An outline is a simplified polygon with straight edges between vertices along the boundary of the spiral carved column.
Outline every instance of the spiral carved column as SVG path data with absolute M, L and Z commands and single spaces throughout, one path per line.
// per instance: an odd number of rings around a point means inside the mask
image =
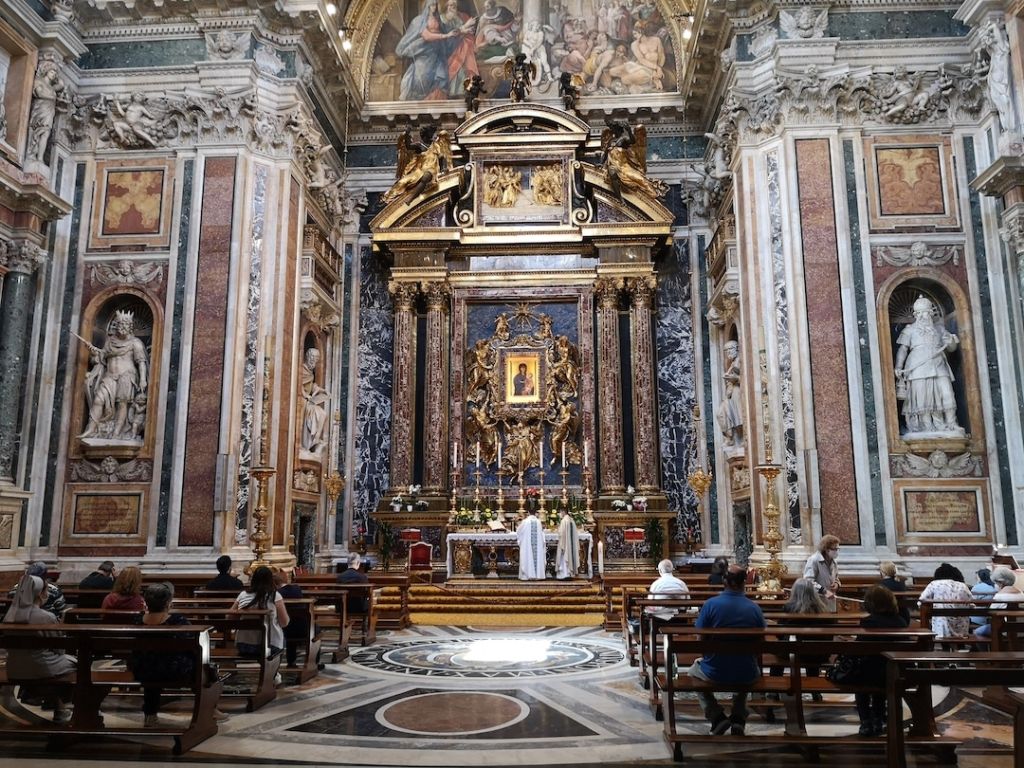
M 619 295 L 624 283 L 621 278 L 600 278 L 595 283 L 595 293 L 598 301 L 597 320 L 597 367 L 599 412 L 600 484 L 602 492 L 617 492 L 624 489 L 624 477 L 622 443 L 620 364 L 620 350 L 618 326 Z
M 448 320 L 449 314 L 450 288 L 446 282 L 431 282 L 421 285 L 427 301 L 424 417 L 426 428 L 424 432 L 424 471 L 423 484 L 426 491 L 440 491 L 446 487 L 448 451 L 445 447 L 449 445 L 446 414 L 448 358 L 446 352 L 449 342 Z
M 413 448 L 416 381 L 416 324 L 415 303 L 418 293 L 417 283 L 404 283 L 392 281 L 388 286 L 394 302 L 394 361 L 391 428 L 390 483 L 393 490 L 403 489 L 412 483 L 414 453 Z
M 658 438 L 656 411 L 656 369 L 653 345 L 652 308 L 656 278 L 652 275 L 628 280 L 627 287 L 631 300 L 630 319 L 634 446 L 635 474 L 637 489 L 643 492 L 651 492 L 659 489 Z

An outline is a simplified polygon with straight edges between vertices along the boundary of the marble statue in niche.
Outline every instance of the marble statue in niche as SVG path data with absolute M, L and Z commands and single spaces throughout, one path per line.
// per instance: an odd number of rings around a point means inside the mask
M 742 394 L 741 387 L 741 368 L 738 341 L 730 340 L 723 346 L 724 361 L 722 378 L 724 383 L 723 396 L 717 414 L 717 419 L 724 442 L 723 446 L 727 450 L 741 447 L 743 442 Z
M 149 361 L 145 345 L 134 333 L 134 312 L 117 309 L 108 328 L 106 340 L 102 348 L 90 345 L 91 364 L 85 383 L 89 413 L 87 426 L 79 437 L 87 441 L 123 441 L 141 445 L 147 413 Z
M 1016 131 L 1017 127 L 1011 92 L 1010 51 L 1009 44 L 1004 31 L 996 21 L 991 20 L 983 27 L 979 37 L 980 43 L 989 55 L 988 75 L 987 79 L 989 97 L 998 112 L 1000 124 L 1004 132 Z
M 905 436 L 919 437 L 963 435 L 964 431 L 957 421 L 957 403 L 952 384 L 953 374 L 947 358 L 948 354 L 956 350 L 959 344 L 959 338 L 947 330 L 937 319 L 936 309 L 931 299 L 921 296 L 913 304 L 914 322 L 904 326 L 896 341 L 897 350 L 895 363 L 896 397 L 903 402 L 902 413 L 906 426 Z
M 320 350 L 314 346 L 306 350 L 300 374 L 300 392 L 303 402 L 303 413 L 300 443 L 301 451 L 314 455 L 321 454 L 327 442 L 328 404 L 330 398 L 329 393 L 316 383 L 316 371 L 321 355 Z
M 66 85 L 59 72 L 59 63 L 53 55 L 43 54 L 37 67 L 33 87 L 33 98 L 30 112 L 27 151 L 27 158 L 43 164 L 46 150 L 57 112 L 66 110 L 69 104 L 69 97 Z

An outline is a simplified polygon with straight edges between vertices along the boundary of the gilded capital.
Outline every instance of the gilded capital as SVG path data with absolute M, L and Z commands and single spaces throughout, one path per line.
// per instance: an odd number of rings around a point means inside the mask
M 598 301 L 599 309 L 618 309 L 619 295 L 623 287 L 623 280 L 620 278 L 599 278 L 594 285 L 594 291 Z
M 442 312 L 447 310 L 451 291 L 449 284 L 443 281 L 435 281 L 433 282 L 424 282 L 420 284 L 420 289 L 426 297 L 429 311 Z
M 395 281 L 390 281 L 388 287 L 389 293 L 392 295 L 396 311 L 412 311 L 414 303 L 419 292 L 418 284 Z
M 633 278 L 628 281 L 627 289 L 630 294 L 632 305 L 638 308 L 650 308 L 653 300 L 653 294 L 657 284 L 656 279 L 653 275 L 648 275 L 643 277 Z

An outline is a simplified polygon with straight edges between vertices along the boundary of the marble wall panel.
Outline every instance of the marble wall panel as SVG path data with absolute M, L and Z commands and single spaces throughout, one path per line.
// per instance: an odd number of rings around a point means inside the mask
M 79 259 L 79 247 L 86 173 L 86 163 L 79 163 L 76 167 L 74 192 L 64 286 L 61 300 L 60 317 L 60 338 L 68 338 L 75 301 L 80 266 Z M 40 519 L 39 546 L 45 546 L 50 543 L 53 511 L 55 507 L 54 495 L 58 490 L 56 475 L 61 443 L 65 436 L 61 429 L 51 429 L 43 502 Z M 59 424 L 63 412 L 66 389 L 63 385 L 68 374 L 68 361 L 77 359 L 77 347 L 61 343 L 54 380 L 59 383 L 55 388 L 53 404 L 54 424 Z
M 161 40 L 132 40 L 128 42 L 94 43 L 88 46 L 88 51 L 78 59 L 78 65 L 82 70 L 123 69 L 133 70 L 145 68 L 188 65 L 207 59 L 207 46 L 204 38 L 191 39 Z
M 283 306 L 283 323 L 281 327 L 282 352 L 281 357 L 281 375 L 276 386 L 280 395 L 278 425 L 279 434 L 276 464 L 278 471 L 273 523 L 273 544 L 286 545 L 287 496 L 291 485 L 283 479 L 291 477 L 291 460 L 293 453 L 293 444 L 291 439 L 294 415 L 290 389 L 296 354 L 295 344 L 297 315 L 296 310 L 297 277 L 299 270 L 299 252 L 300 231 L 299 210 L 302 187 L 294 178 L 290 178 L 287 245 L 282 288 L 277 297 L 278 302 Z
M 354 473 L 352 480 L 353 528 L 364 528 L 372 540 L 376 528 L 369 525 L 369 518 L 388 489 L 394 332 L 392 303 L 387 289 L 388 269 L 383 260 L 372 256 L 369 248 L 363 247 L 360 252 L 359 318 L 358 341 L 357 403 L 356 407 Z
M 262 362 L 258 356 L 261 298 L 263 287 L 263 260 L 267 181 L 269 170 L 266 165 L 255 164 L 252 181 L 253 195 L 251 210 L 250 254 L 246 309 L 245 344 L 241 406 L 241 420 L 237 454 L 237 482 L 235 500 L 234 541 L 244 545 L 248 540 L 248 514 L 251 491 L 250 470 L 253 464 L 255 410 L 257 398 L 257 374 Z
M 875 11 L 840 13 L 829 12 L 826 36 L 843 38 L 843 41 L 922 38 L 965 37 L 971 29 L 953 16 L 955 11 L 937 9 L 913 11 Z
M 706 250 L 706 237 L 698 234 L 696 259 L 699 291 L 698 299 L 699 305 L 698 317 L 702 346 L 705 360 L 709 358 L 710 343 L 710 324 L 706 316 L 705 308 L 709 306 Z M 721 539 L 717 493 L 717 483 L 712 483 L 708 492 L 707 505 L 710 529 L 702 539 L 705 543 L 718 544 Z M 705 454 L 707 462 L 707 469 L 713 476 L 717 476 L 714 428 L 705 428 Z M 702 369 L 703 375 L 700 385 L 703 392 L 703 402 L 709 410 L 713 402 L 711 366 L 705 362 Z
M 209 157 L 206 161 L 200 226 L 193 337 L 191 341 L 191 360 L 187 430 L 184 467 L 184 484 L 178 541 L 181 546 L 208 546 L 213 544 L 213 504 L 216 466 L 219 444 L 226 319 L 230 268 L 232 221 L 236 159 L 232 157 Z
M 786 265 L 782 237 L 783 227 L 781 194 L 779 184 L 778 153 L 772 152 L 766 156 L 768 184 L 769 214 L 774 308 L 774 325 L 777 348 L 776 361 L 779 389 L 776 402 L 781 411 L 783 444 L 781 450 L 785 472 L 782 485 L 785 492 L 784 507 L 788 513 L 783 519 L 783 524 L 788 520 L 788 542 L 794 544 L 802 543 L 802 527 L 800 513 L 800 500 L 798 484 L 789 318 L 790 311 L 786 279 Z M 779 460 L 780 447 L 776 445 L 776 461 Z M 776 399 L 770 394 L 771 401 Z
M 187 252 L 191 228 L 193 184 L 195 160 L 189 159 L 182 164 L 182 195 L 179 213 L 179 227 L 176 259 L 174 263 L 174 297 L 170 328 L 170 352 L 166 391 L 167 398 L 164 419 L 164 439 L 159 491 L 156 536 L 156 546 L 166 546 L 170 496 L 172 492 L 172 478 L 176 464 L 174 450 L 176 431 L 182 347 L 181 328 L 182 328 L 186 274 L 189 261 Z
M 797 165 L 807 320 L 813 388 L 813 403 L 818 461 L 822 530 L 837 536 L 845 543 L 860 543 L 850 412 L 845 335 L 839 268 L 829 139 L 809 139 L 795 141 Z
M 675 531 L 678 542 L 687 529 L 703 533 L 701 520 L 697 517 L 696 498 L 686 478 L 692 469 L 696 446 L 692 444 L 692 412 L 696 399 L 693 326 L 693 311 L 691 291 L 690 252 L 687 241 L 678 241 L 659 266 L 655 326 L 657 370 L 657 387 L 661 460 L 662 487 L 667 499 L 668 509 L 676 512 Z

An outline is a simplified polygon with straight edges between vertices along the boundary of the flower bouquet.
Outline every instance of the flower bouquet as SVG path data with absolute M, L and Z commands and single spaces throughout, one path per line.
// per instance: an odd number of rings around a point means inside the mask
M 647 510 L 648 501 L 645 496 L 633 496 L 632 502 L 634 510 L 642 512 Z

